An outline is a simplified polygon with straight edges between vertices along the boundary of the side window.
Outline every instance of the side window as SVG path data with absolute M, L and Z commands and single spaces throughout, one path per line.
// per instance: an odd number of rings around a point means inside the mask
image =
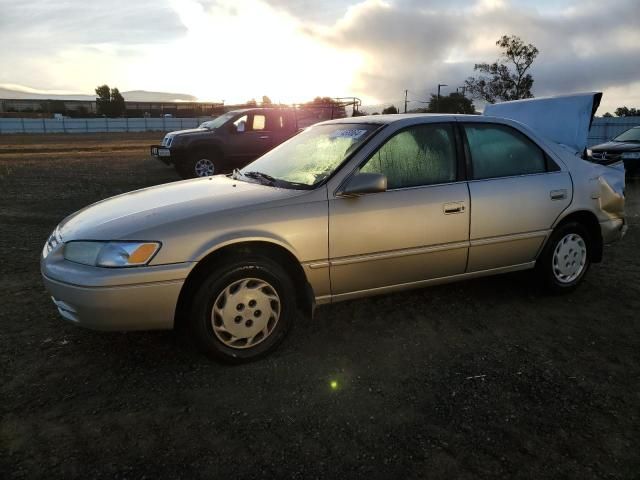
M 367 173 L 381 173 L 387 176 L 388 189 L 394 189 L 451 182 L 456 180 L 456 160 L 454 135 L 452 126 L 447 124 L 425 124 L 411 127 L 401 131 L 386 141 L 359 171 Z
M 468 124 L 464 126 L 470 152 L 474 179 L 483 179 L 508 176 L 542 173 L 546 171 L 545 155 L 541 148 L 519 132 L 506 126 L 486 124 Z
M 247 130 L 247 116 L 243 115 L 234 122 L 232 123 L 236 126 L 236 130 L 239 134 Z
M 284 117 L 282 113 L 272 112 L 267 115 L 266 122 L 266 126 L 265 130 L 276 132 L 282 130 L 284 127 Z
M 255 131 L 265 130 L 265 125 L 266 119 L 265 115 L 259 114 L 255 114 L 253 115 L 252 126 L 252 130 Z

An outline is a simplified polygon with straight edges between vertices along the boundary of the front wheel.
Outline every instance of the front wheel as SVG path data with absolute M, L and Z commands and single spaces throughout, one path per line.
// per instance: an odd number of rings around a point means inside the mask
M 575 222 L 571 222 L 560 226 L 552 234 L 536 264 L 536 268 L 544 286 L 553 293 L 562 293 L 571 291 L 577 287 L 584 277 L 590 265 L 591 245 L 588 232 L 582 224 Z
M 190 178 L 213 176 L 219 172 L 215 160 L 206 156 L 201 155 L 187 160 L 183 163 L 176 165 L 176 168 L 179 174 L 185 179 Z
M 283 269 L 276 263 L 266 258 L 255 257 L 235 262 L 231 262 L 212 271 L 203 281 L 195 294 L 189 321 L 193 337 L 198 346 L 208 355 L 229 363 L 240 363 L 254 360 L 274 350 L 283 339 L 291 325 L 296 311 L 294 290 L 291 280 Z

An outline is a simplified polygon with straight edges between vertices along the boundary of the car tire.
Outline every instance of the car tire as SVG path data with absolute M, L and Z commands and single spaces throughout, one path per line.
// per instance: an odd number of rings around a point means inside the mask
M 292 281 L 282 267 L 268 258 L 257 256 L 229 261 L 224 265 L 214 269 L 202 280 L 194 295 L 189 318 L 190 333 L 197 346 L 207 355 L 222 362 L 237 364 L 255 360 L 275 350 L 284 338 L 293 323 L 296 310 L 296 298 Z
M 569 222 L 559 226 L 554 230 L 536 263 L 537 274 L 544 288 L 551 293 L 556 294 L 568 293 L 576 288 L 583 279 L 590 267 L 591 247 L 592 243 L 587 229 L 581 224 L 577 222 Z
M 181 163 L 176 165 L 176 169 L 180 175 L 182 177 L 186 179 L 211 176 L 220 173 L 218 166 L 219 162 L 210 155 L 204 154 L 194 156 Z

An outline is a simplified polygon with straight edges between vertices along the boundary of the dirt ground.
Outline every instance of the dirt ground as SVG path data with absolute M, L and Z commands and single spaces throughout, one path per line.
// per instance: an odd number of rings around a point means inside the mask
M 638 479 L 640 468 L 640 181 L 628 184 L 629 233 L 622 242 L 606 248 L 604 262 L 593 267 L 582 287 L 569 296 L 551 297 L 537 292 L 526 272 L 322 307 L 312 321 L 301 319 L 276 353 L 257 363 L 236 367 L 218 365 L 195 353 L 188 342 L 172 332 L 138 333 L 99 333 L 78 328 L 61 320 L 40 282 L 39 255 L 47 235 L 63 217 L 89 203 L 136 188 L 178 180 L 176 172 L 147 157 L 147 146 L 162 136 L 102 136 L 98 138 L 62 136 L 22 138 L 0 136 L 0 393 L 0 478 L 370 478 L 503 478 Z

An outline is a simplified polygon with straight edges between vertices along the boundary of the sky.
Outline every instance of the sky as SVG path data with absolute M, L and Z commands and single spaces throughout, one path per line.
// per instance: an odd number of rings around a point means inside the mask
M 106 83 L 122 90 L 143 90 L 188 93 L 204 101 L 223 100 L 228 104 L 268 95 L 275 102 L 300 102 L 319 96 L 358 96 L 365 105 L 392 104 L 401 107 L 405 89 L 409 90 L 410 108 L 417 107 L 444 83 L 443 94 L 456 90 L 473 72 L 474 63 L 495 61 L 500 53 L 494 42 L 503 34 L 514 34 L 541 50 L 532 68 L 534 96 L 590 91 L 605 92 L 599 114 L 619 106 L 640 107 L 640 0 L 387 0 L 111 0 L 105 3 L 86 0 L 0 0 L 0 86 L 69 93 L 92 93 L 97 85 Z

